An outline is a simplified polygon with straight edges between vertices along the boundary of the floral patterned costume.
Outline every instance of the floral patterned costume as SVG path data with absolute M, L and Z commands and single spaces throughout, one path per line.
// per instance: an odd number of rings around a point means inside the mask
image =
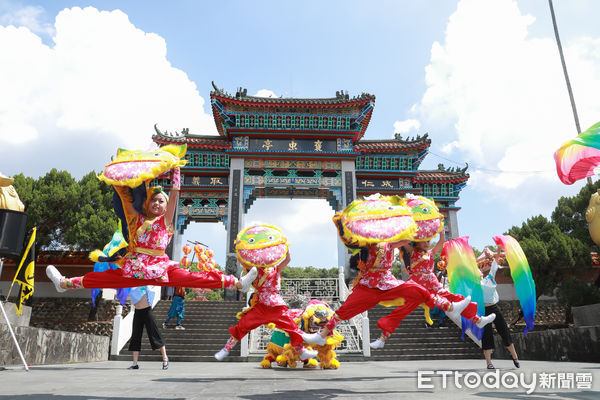
M 281 288 L 281 271 L 286 265 L 279 264 L 278 266 L 269 268 L 258 268 L 258 275 L 253 284 L 256 291 L 252 299 L 250 308 L 241 313 L 241 317 L 238 324 L 229 328 L 229 332 L 235 339 L 240 340 L 250 331 L 264 324 L 271 322 L 275 324 L 277 328 L 289 334 L 291 346 L 301 346 L 303 342 L 302 333 L 294 319 L 298 314 L 293 311 L 288 310 L 287 306 L 279 292 Z
M 164 252 L 173 234 L 173 226 L 166 227 L 164 220 L 164 214 L 152 220 L 148 220 L 141 214 L 138 219 L 136 237 L 136 241 L 134 251 L 130 252 L 125 256 L 121 267 L 123 272 L 123 276 L 139 279 L 154 279 L 168 282 L 167 268 L 170 266 L 178 266 L 179 263 L 170 260 Z
M 390 302 L 400 299 L 404 299 L 404 305 L 395 308 L 389 315 L 378 320 L 377 324 L 385 336 L 391 335 L 406 316 L 423 303 L 432 308 L 436 306 L 447 311 L 451 305 L 448 301 L 432 294 L 426 289 L 414 281 L 405 282 L 394 277 L 390 270 L 392 266 L 394 252 L 390 243 L 379 243 L 368 247 L 368 255 L 359 275 L 359 280 L 346 300 L 327 324 L 327 328 L 332 330 L 340 320 L 347 320 L 359 314 L 372 308 L 381 302 Z
M 434 258 L 431 250 L 425 251 L 414 248 L 411 257 L 411 262 L 409 270 L 409 279 L 419 284 L 428 290 L 432 294 L 442 297 L 452 302 L 457 302 L 463 300 L 463 296 L 449 292 L 448 290 L 444 289 L 434 273 Z M 461 314 L 464 317 L 471 320 L 476 323 L 479 322 L 480 317 L 476 316 L 477 310 L 477 304 L 471 301 L 470 304 L 465 308 Z
M 434 294 L 443 289 L 441 284 L 434 273 L 434 259 L 431 251 L 425 251 L 415 248 L 412 253 L 411 258 L 411 262 L 409 270 L 409 279 L 410 279 L 424 287 Z
M 91 272 L 81 277 L 67 278 L 67 287 L 72 289 L 83 288 L 93 289 L 112 288 L 125 288 L 150 285 L 216 289 L 221 288 L 233 288 L 238 279 L 215 269 L 209 271 L 191 272 L 180 268 L 178 262 L 170 260 L 164 252 L 173 234 L 173 228 L 165 225 L 164 214 L 152 220 L 148 220 L 140 213 L 137 224 L 136 238 L 133 244 L 133 251 L 128 252 L 120 262 L 122 268 L 97 272 Z

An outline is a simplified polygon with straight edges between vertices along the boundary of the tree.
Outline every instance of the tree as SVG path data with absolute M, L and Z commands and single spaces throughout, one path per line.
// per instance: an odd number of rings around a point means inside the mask
M 563 278 L 566 269 L 575 269 L 590 265 L 589 248 L 578 239 L 572 237 L 561 231 L 558 225 L 539 215 L 529 219 L 520 227 L 513 227 L 507 232 L 519 242 L 526 256 L 536 284 L 536 296 L 547 295 L 553 295 L 556 288 Z
M 94 172 L 90 172 L 79 181 L 78 188 L 78 201 L 79 207 L 75 207 L 73 211 L 74 215 L 72 218 L 75 222 L 69 228 L 65 234 L 65 243 L 77 249 L 85 249 L 102 248 L 107 242 L 117 228 L 117 219 L 112 207 L 113 190 L 111 186 L 107 185 L 99 180 Z
M 570 276 L 561 283 L 557 291 L 557 297 L 560 302 L 566 305 L 566 321 L 568 324 L 571 307 L 575 307 L 600 303 L 600 288 L 594 286 L 580 281 L 579 279 L 574 276 Z
M 97 179 L 94 172 L 89 173 L 78 182 L 66 171 L 60 171 L 53 169 L 44 176 L 36 180 L 21 174 L 15 175 L 13 184 L 25 206 L 25 210 L 28 215 L 28 230 L 37 225 L 37 244 L 40 249 L 78 249 L 91 250 L 95 248 L 102 248 L 107 243 L 117 226 L 117 219 L 112 210 L 112 188 Z
M 306 267 L 287 267 L 283 269 L 281 274 L 282 278 L 286 279 L 287 278 L 291 279 L 296 278 L 308 278 L 312 279 L 325 278 L 338 278 L 338 269 L 336 268 L 324 269 L 326 268 L 317 268 L 310 266 Z
M 556 223 L 561 231 L 570 235 L 570 236 L 579 240 L 593 251 L 599 251 L 598 247 L 592 240 L 589 233 L 587 222 L 585 218 L 585 214 L 591 195 L 600 189 L 600 181 L 584 186 L 576 196 L 570 197 L 561 197 L 558 201 L 557 206 L 551 215 L 552 221 Z

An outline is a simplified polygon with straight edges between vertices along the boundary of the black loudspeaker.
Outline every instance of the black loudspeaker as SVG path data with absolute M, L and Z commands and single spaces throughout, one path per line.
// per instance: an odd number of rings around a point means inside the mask
M 0 209 L 0 257 L 16 258 L 20 257 L 23 249 L 23 244 L 26 232 L 27 213 L 15 211 L 12 210 Z

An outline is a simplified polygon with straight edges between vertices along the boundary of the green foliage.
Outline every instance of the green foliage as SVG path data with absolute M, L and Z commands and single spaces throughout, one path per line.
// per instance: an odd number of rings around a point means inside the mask
M 558 204 L 552 214 L 552 221 L 556 223 L 561 231 L 568 234 L 572 237 L 579 240 L 586 246 L 594 251 L 599 251 L 598 247 L 592 240 L 589 234 L 587 222 L 585 218 L 585 214 L 591 195 L 600 189 L 600 180 L 591 184 L 584 186 L 576 196 L 570 197 L 562 197 L 558 200 Z
M 512 227 L 508 233 L 519 242 L 528 260 L 536 286 L 536 291 L 538 296 L 543 294 L 552 295 L 554 291 L 564 276 L 565 269 L 576 269 L 589 266 L 591 262 L 588 247 L 579 240 L 561 231 L 558 225 L 540 215 L 529 219 L 520 227 Z
M 97 179 L 94 172 L 90 172 L 78 182 L 66 171 L 59 171 L 53 169 L 44 176 L 36 180 L 21 174 L 15 175 L 13 184 L 25 206 L 25 210 L 28 215 L 28 229 L 37 226 L 37 244 L 40 249 L 76 249 L 90 250 L 104 247 L 117 227 L 117 219 L 112 209 L 112 188 Z
M 287 267 L 283 269 L 281 274 L 282 278 L 309 278 L 313 279 L 320 278 L 338 278 L 338 268 L 323 269 L 325 268 L 317 268 L 310 266 L 305 268 L 301 267 Z
M 210 301 L 223 301 L 224 297 L 224 289 L 214 289 L 206 294 L 206 299 Z M 192 272 L 196 272 L 200 271 L 200 269 L 197 262 L 195 261 L 189 264 L 188 270 Z M 196 294 L 192 290 L 188 290 L 185 299 L 188 300 L 194 300 L 197 298 Z M 219 264 L 215 264 L 215 268 L 223 272 L 223 268 Z M 193 255 L 189 253 L 188 258 Z
M 574 307 L 600 303 L 600 288 L 591 285 L 580 281 L 577 277 L 571 276 L 562 282 L 557 291 L 557 297 L 560 302 L 569 306 Z
M 190 290 L 186 290 L 186 294 L 184 298 L 185 301 L 192 301 L 196 299 L 196 293 Z
M 75 208 L 75 223 L 65 234 L 65 242 L 78 248 L 89 249 L 104 246 L 117 228 L 117 219 L 112 207 L 113 191 L 111 187 L 98 180 L 94 172 L 91 172 L 83 177 L 79 183 L 79 197 L 78 202 L 80 206 Z
M 590 185 L 586 185 L 576 196 L 560 198 L 550 220 L 540 215 L 530 218 L 519 227 L 515 226 L 507 232 L 519 242 L 528 260 L 536 286 L 537 295 L 545 294 L 552 295 L 557 287 L 563 281 L 566 271 L 574 271 L 591 266 L 590 251 L 597 250 L 597 246 L 591 241 L 585 216 L 590 197 L 600 186 L 600 181 Z
M 224 289 L 215 289 L 211 291 L 206 295 L 207 300 L 212 301 L 223 301 L 224 295 Z

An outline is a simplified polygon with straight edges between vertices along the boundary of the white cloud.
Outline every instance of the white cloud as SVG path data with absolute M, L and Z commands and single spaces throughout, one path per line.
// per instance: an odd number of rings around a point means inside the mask
M 257 222 L 270 224 L 278 226 L 291 243 L 292 265 L 297 266 L 333 267 L 338 264 L 337 253 L 337 232 L 331 219 L 334 214 L 333 210 L 326 201 L 314 199 L 259 199 L 252 206 L 244 217 L 244 227 L 249 226 L 253 223 Z
M 266 89 L 261 89 L 254 94 L 254 96 L 259 97 L 271 97 L 276 98 L 277 96 L 273 91 Z
M 42 6 L 27 6 L 19 9 L 10 10 L 1 15 L 0 16 L 0 25 L 6 26 L 11 25 L 18 27 L 22 26 L 37 34 L 52 36 L 55 32 L 54 28 L 51 24 L 42 21 L 45 11 Z
M 452 141 L 452 142 L 444 144 L 441 150 L 442 150 L 443 153 L 448 154 L 452 153 L 454 150 L 455 149 L 459 148 L 460 144 L 456 141 Z
M 471 169 L 472 177 L 469 183 L 471 187 L 498 198 L 514 198 L 516 190 L 522 193 L 561 191 L 552 156 L 555 150 L 565 141 L 576 135 L 571 109 L 556 45 L 553 37 L 539 38 L 528 38 L 528 30 L 535 20 L 532 16 L 522 14 L 516 2 L 508 0 L 462 0 L 449 20 L 444 43 L 435 42 L 432 47 L 430 63 L 426 68 L 426 91 L 411 113 L 435 132 L 433 153 L 438 148 L 457 161 L 466 161 L 480 170 Z M 578 38 L 563 44 L 583 130 L 600 119 L 600 103 L 594 98 L 600 89 L 600 38 Z
M 164 39 L 153 33 L 147 33 L 135 27 L 124 13 L 118 10 L 108 12 L 89 7 L 82 9 L 76 7 L 62 11 L 56 16 L 54 46 L 47 46 L 29 27 L 0 26 L 0 55 L 4 61 L 0 65 L 0 157 L 13 166 L 13 172 L 28 172 L 33 169 L 23 165 L 21 153 L 25 151 L 43 159 L 44 165 L 67 169 L 76 175 L 102 168 L 117 147 L 144 148 L 150 144 L 155 122 L 162 130 L 179 131 L 186 127 L 196 134 L 216 134 L 212 117 L 204 112 L 204 100 L 199 94 L 195 85 L 184 72 L 172 66 L 166 57 L 167 49 Z
M 394 132 L 402 134 L 411 132 L 412 131 L 417 131 L 419 130 L 421 125 L 419 120 L 413 119 L 406 119 L 408 120 L 398 121 L 394 122 Z

